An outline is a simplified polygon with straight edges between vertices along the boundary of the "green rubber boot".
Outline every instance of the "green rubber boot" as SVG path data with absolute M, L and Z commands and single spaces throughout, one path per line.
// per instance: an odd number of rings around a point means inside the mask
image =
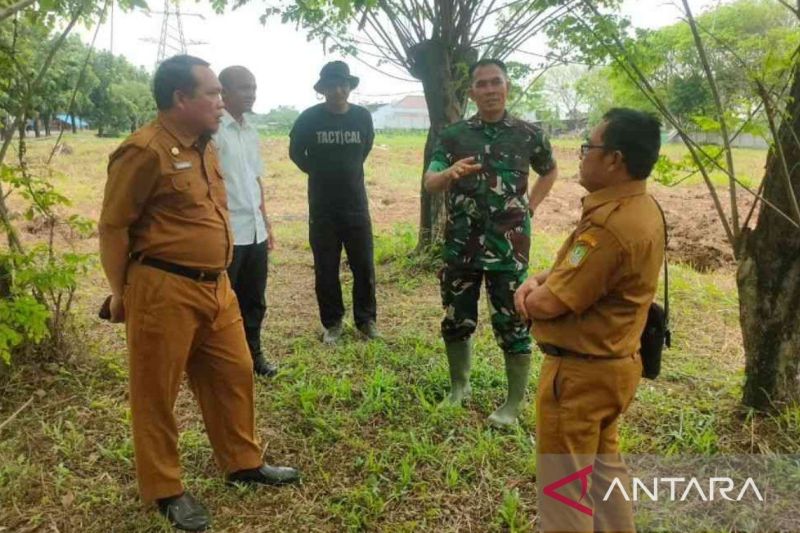
M 467 339 L 463 341 L 445 343 L 448 360 L 449 369 L 451 384 L 451 390 L 449 395 L 441 404 L 459 405 L 470 395 L 471 389 L 469 382 L 470 371 L 471 367 L 472 345 L 471 339 Z
M 511 355 L 505 354 L 505 365 L 508 384 L 508 397 L 504 404 L 488 417 L 488 421 L 491 426 L 502 428 L 508 428 L 516 425 L 518 416 L 521 412 L 524 398 L 529 380 L 531 359 L 531 354 L 521 355 Z

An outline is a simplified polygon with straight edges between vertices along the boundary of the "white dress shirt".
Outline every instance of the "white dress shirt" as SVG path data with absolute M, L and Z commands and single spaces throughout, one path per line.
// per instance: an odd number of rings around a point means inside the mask
M 246 245 L 264 242 L 267 238 L 266 225 L 260 209 L 262 194 L 258 179 L 262 175 L 263 163 L 259 151 L 259 133 L 244 116 L 241 125 L 226 111 L 224 111 L 219 130 L 213 137 L 216 144 L 226 187 L 228 206 L 234 239 L 234 245 Z

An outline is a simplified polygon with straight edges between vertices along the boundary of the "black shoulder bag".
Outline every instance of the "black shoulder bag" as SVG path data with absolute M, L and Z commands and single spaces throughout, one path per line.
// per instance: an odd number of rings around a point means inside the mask
M 671 348 L 671 333 L 669 323 L 669 293 L 667 253 L 667 241 L 668 237 L 666 219 L 663 211 L 657 201 L 653 198 L 663 219 L 665 239 L 664 246 L 664 308 L 654 301 L 650 306 L 645 326 L 641 336 L 641 347 L 640 351 L 643 367 L 642 376 L 649 379 L 656 379 L 660 372 L 663 347 Z

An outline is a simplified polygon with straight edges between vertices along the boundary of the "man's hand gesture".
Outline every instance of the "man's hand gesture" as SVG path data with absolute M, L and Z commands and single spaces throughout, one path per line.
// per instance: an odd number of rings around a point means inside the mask
M 481 170 L 482 166 L 480 163 L 475 163 L 475 156 L 471 156 L 457 161 L 446 170 L 448 178 L 452 181 L 457 180 L 466 175 L 472 174 Z

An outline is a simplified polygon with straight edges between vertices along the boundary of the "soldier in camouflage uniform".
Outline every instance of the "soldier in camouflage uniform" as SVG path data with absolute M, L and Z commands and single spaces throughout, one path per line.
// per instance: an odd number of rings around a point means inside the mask
M 481 281 L 485 279 L 490 304 L 492 325 L 497 342 L 503 350 L 508 381 L 508 399 L 488 419 L 493 426 L 510 426 L 516 424 L 529 376 L 531 352 L 531 342 L 527 325 L 515 311 L 514 293 L 527 277 L 531 229 L 531 215 L 548 193 L 558 174 L 548 139 L 538 127 L 508 115 L 505 109 L 508 86 L 506 67 L 501 61 L 485 59 L 470 67 L 471 84 L 469 93 L 479 111 L 470 119 L 453 124 L 442 131 L 425 176 L 425 187 L 430 192 L 446 191 L 447 219 L 444 248 L 445 266 L 440 275 L 442 299 L 445 313 L 441 326 L 450 368 L 451 392 L 447 400 L 458 405 L 470 393 L 469 378 L 472 350 L 471 337 L 477 325 L 478 305 Z M 529 165 L 540 175 L 530 191 L 528 185 Z

